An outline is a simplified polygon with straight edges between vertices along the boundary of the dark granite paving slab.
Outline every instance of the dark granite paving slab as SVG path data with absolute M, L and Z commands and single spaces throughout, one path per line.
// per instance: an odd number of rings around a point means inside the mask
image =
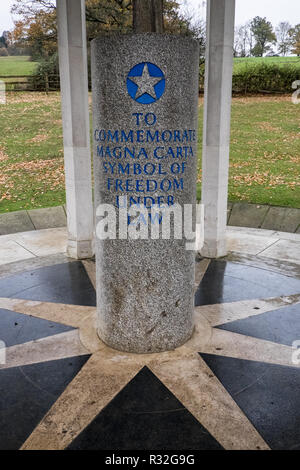
M 289 367 L 206 354 L 200 354 L 212 371 L 218 378 L 270 447 L 275 450 L 300 450 L 300 369 L 295 367 Z
M 73 378 L 75 377 L 90 356 L 86 356 L 76 357 L 20 367 L 2 370 L 0 370 L 0 450 L 15 450 L 21 447 L 24 442 Z
M 220 445 L 209 433 L 183 406 L 174 396 L 157 378 L 148 368 L 144 367 L 136 376 L 71 444 L 68 449 L 77 450 L 109 450 L 113 449 L 126 450 L 216 450 L 223 449 Z
M 5 342 L 6 347 L 24 343 L 46 337 L 66 332 L 74 329 L 74 328 L 53 322 L 6 310 L 0 308 L 0 340 Z
M 197 290 L 195 297 L 195 306 L 237 301 L 258 298 L 277 297 L 283 295 L 295 294 L 300 292 L 300 280 L 289 277 L 275 272 L 231 262 L 220 260 L 213 260 L 210 264 Z
M 221 329 L 274 342 L 291 346 L 293 342 L 300 339 L 300 304 L 289 306 L 273 311 L 264 313 L 248 318 L 234 321 L 217 327 Z
M 74 262 L 65 263 L 41 268 L 10 276 L 0 281 L 0 297 L 11 297 L 48 302 L 52 302 L 90 306 L 96 306 L 96 298 L 95 291 L 91 283 L 83 265 L 79 260 Z

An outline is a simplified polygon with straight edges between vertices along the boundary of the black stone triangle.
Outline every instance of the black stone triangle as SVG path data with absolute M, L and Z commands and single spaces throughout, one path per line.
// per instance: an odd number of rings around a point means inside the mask
M 89 306 L 96 306 L 96 296 L 95 291 L 87 274 L 83 265 L 80 261 L 74 261 L 72 262 L 44 267 L 7 277 L 7 278 L 0 280 L 0 297 L 7 297 L 41 301 L 62 303 Z
M 0 309 L 0 340 L 5 342 L 6 347 L 17 345 L 66 332 L 75 329 L 65 325 L 26 315 L 7 310 Z
M 285 295 L 296 294 L 300 292 L 300 280 L 274 272 L 250 266 L 240 265 L 242 264 L 221 260 L 212 260 L 195 294 L 195 306 L 229 302 L 233 302 L 241 300 L 274 297 Z
M 83 356 L 64 359 L 31 365 L 0 370 L 0 419 L 1 423 L 0 430 L 0 450 L 17 450 L 21 446 L 71 381 L 77 374 L 90 356 Z
M 221 329 L 257 338 L 290 346 L 300 337 L 300 304 L 296 304 L 272 311 L 256 315 L 224 324 L 217 327 Z M 256 313 L 260 311 L 257 309 Z
M 223 449 L 220 445 L 208 432 L 146 366 L 133 379 L 71 444 L 68 449 L 77 450 L 109 450 L 113 449 L 126 450 L 213 450 Z
M 271 448 L 277 450 L 300 450 L 300 374 L 300 368 L 283 366 L 206 354 L 201 354 L 201 356 L 257 430 Z

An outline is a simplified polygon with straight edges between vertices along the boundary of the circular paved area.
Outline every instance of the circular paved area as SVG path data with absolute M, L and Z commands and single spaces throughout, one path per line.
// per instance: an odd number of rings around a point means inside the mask
M 225 259 L 211 261 L 198 258 L 196 265 L 195 305 L 196 327 L 192 339 L 182 347 L 166 353 L 146 355 L 127 354 L 110 349 L 99 340 L 95 332 L 94 262 L 90 261 L 73 261 L 58 251 L 62 238 L 58 239 L 56 253 L 53 245 L 50 253 L 2 264 L 0 268 L 0 339 L 7 349 L 0 349 L 0 412 L 1 416 L 0 449 L 100 449 L 137 450 L 268 449 L 299 449 L 300 435 L 299 423 L 300 415 L 300 355 L 295 342 L 300 340 L 300 265 L 296 253 L 294 263 L 287 259 L 296 240 L 278 238 L 277 242 L 270 243 L 271 234 L 250 232 L 247 241 L 245 232 L 236 230 L 229 242 L 239 248 Z M 280 258 L 266 254 L 246 253 L 260 248 L 268 238 L 268 252 L 284 239 Z

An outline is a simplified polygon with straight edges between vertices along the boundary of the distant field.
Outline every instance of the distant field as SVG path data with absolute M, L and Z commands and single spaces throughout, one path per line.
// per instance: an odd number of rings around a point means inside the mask
M 37 62 L 31 62 L 29 56 L 12 56 L 10 57 L 0 57 L 0 77 L 13 76 L 28 76 L 32 75 L 35 70 L 37 66 Z
M 18 76 L 23 77 L 32 75 L 36 68 L 38 63 L 30 61 L 30 56 L 14 56 L 12 57 L 0 57 L 0 77 L 11 76 Z M 283 66 L 286 64 L 289 64 L 300 68 L 300 57 L 268 57 L 258 58 L 252 57 L 250 58 L 234 58 L 234 72 L 238 73 L 237 72 L 241 70 L 245 67 L 263 63 L 272 64 L 279 64 Z
M 260 65 L 261 63 L 265 63 L 270 65 L 274 64 L 282 66 L 287 65 L 291 65 L 300 68 L 300 57 L 249 57 L 247 58 L 234 58 L 234 72 L 236 73 L 243 69 L 244 67 L 256 65 Z

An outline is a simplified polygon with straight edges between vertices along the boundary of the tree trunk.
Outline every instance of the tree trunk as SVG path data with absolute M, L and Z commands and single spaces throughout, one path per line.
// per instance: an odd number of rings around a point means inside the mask
M 159 33 L 163 33 L 164 29 L 163 20 L 163 0 L 133 0 L 133 28 L 134 32 L 138 33 L 153 32 Z

